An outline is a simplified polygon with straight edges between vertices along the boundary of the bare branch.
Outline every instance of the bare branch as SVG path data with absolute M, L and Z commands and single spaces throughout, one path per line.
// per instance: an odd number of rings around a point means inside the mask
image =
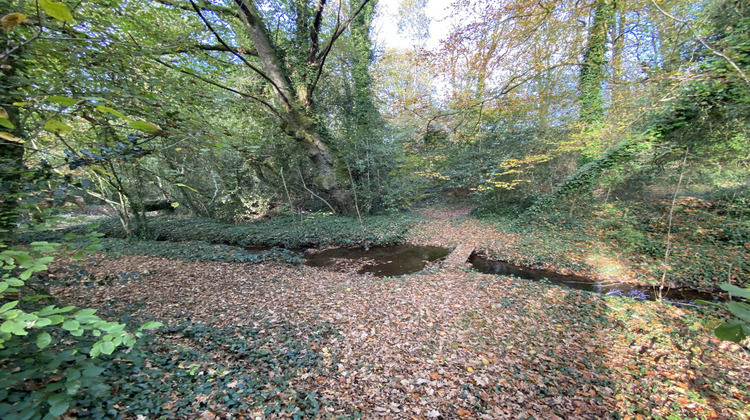
M 289 81 L 284 73 L 283 65 L 279 61 L 275 47 L 270 39 L 269 34 L 263 22 L 259 16 L 254 1 L 238 0 L 234 1 L 239 7 L 240 18 L 244 23 L 248 33 L 254 44 L 264 68 L 268 73 L 264 73 L 257 69 L 256 70 L 261 76 L 271 84 L 275 91 L 277 96 L 289 109 L 293 108 L 292 100 L 293 94 Z
M 710 46 L 699 34 L 688 21 L 683 20 L 671 14 L 665 10 L 653 0 L 651 2 L 662 14 L 675 21 L 683 24 L 688 27 L 695 38 L 706 48 L 716 55 L 724 59 L 733 67 L 748 86 L 750 86 L 750 78 L 745 73 L 737 64 L 736 62 L 726 55 Z

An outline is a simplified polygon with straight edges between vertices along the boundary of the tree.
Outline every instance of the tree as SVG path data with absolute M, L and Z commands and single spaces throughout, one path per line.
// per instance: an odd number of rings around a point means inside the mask
M 602 90 L 602 84 L 604 80 L 609 28 L 613 22 L 615 9 L 613 0 L 596 0 L 594 4 L 594 11 L 593 22 L 589 28 L 586 48 L 583 55 L 583 61 L 580 68 L 580 114 L 581 122 L 586 125 L 600 125 L 604 119 L 604 110 Z
M 322 190 L 327 193 L 340 211 L 350 213 L 354 212 L 350 195 L 342 186 L 336 174 L 336 160 L 327 143 L 323 121 L 316 121 L 322 117 L 316 114 L 314 96 L 328 57 L 334 44 L 370 1 L 365 0 L 351 10 L 349 17 L 342 22 L 338 16 L 326 42 L 321 43 L 322 26 L 327 0 L 319 0 L 312 11 L 305 2 L 293 2 L 289 4 L 295 20 L 287 34 L 295 37 L 296 45 L 284 51 L 272 36 L 261 13 L 253 0 L 237 0 L 238 13 L 246 32 L 256 51 L 261 64 L 260 68 L 243 59 L 245 63 L 268 83 L 277 103 L 273 103 L 255 97 L 277 120 L 281 129 L 301 146 L 315 169 L 315 183 Z M 203 18 L 210 30 L 215 33 L 209 21 Z M 203 12 L 193 3 L 197 13 Z

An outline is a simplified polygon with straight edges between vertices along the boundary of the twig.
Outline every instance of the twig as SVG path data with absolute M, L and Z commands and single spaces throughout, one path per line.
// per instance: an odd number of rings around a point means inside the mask
M 352 189 L 354 197 L 355 203 L 355 209 L 357 213 L 358 219 L 362 229 L 364 230 L 364 226 L 362 220 L 360 212 L 358 205 L 358 201 L 356 189 L 356 186 L 354 182 L 351 170 L 349 165 L 347 163 L 347 167 L 350 178 L 350 180 L 352 184 Z
M 698 33 L 688 21 L 679 18 L 671 14 L 665 10 L 653 0 L 650 2 L 663 14 L 669 18 L 685 25 L 689 28 L 694 37 L 706 48 L 716 55 L 724 59 L 733 67 L 748 86 L 750 86 L 750 79 L 738 65 L 728 56 L 710 46 Z
M 661 299 L 663 295 L 662 293 L 664 286 L 668 269 L 669 258 L 671 249 L 671 237 L 673 218 L 673 213 L 677 196 L 683 180 L 688 153 L 688 149 L 686 148 L 684 157 L 683 159 L 681 171 L 678 183 L 675 189 L 668 217 L 668 227 L 666 247 L 663 266 L 663 274 L 660 282 L 659 293 L 659 299 Z
M 295 212 L 292 200 L 288 189 L 287 186 L 283 172 L 283 166 L 280 170 L 282 181 L 290 206 L 290 209 L 294 215 Z M 302 221 L 302 216 L 300 213 L 300 224 Z
M 300 170 L 298 168 L 298 170 L 303 188 L 309 192 L 310 194 L 324 202 L 332 211 L 335 215 L 336 211 L 332 205 L 327 201 L 318 195 L 316 194 L 306 186 L 304 179 Z

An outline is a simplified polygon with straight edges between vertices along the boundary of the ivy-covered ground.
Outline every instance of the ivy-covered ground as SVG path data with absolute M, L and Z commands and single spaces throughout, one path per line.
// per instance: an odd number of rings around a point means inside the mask
M 709 310 L 591 294 L 517 279 L 475 273 L 458 268 L 436 267 L 403 278 L 379 278 L 272 261 L 257 263 L 190 261 L 149 256 L 98 256 L 84 262 L 58 261 L 50 272 L 54 296 L 63 302 L 100 308 L 101 313 L 124 314 L 123 320 L 161 320 L 166 326 L 129 353 L 114 354 L 105 375 L 112 375 L 113 393 L 107 416 L 158 418 L 375 418 L 572 418 L 750 418 L 750 354 L 738 345 L 717 340 L 710 331 L 720 320 Z M 422 212 L 430 220 L 411 232 L 413 242 L 499 244 L 515 234 L 495 230 L 497 223 L 467 218 L 469 208 Z
M 525 221 L 487 216 L 469 216 L 470 207 L 429 208 L 421 211 L 430 220 L 412 231 L 409 240 L 415 243 L 448 246 L 468 243 L 493 258 L 523 266 L 553 270 L 565 274 L 578 274 L 602 281 L 657 284 L 662 280 L 671 198 L 646 202 L 613 202 L 605 204 L 581 205 L 559 211 L 549 211 L 542 215 L 527 217 Z M 731 212 L 712 202 L 693 197 L 681 197 L 676 202 L 672 221 L 668 269 L 665 280 L 667 286 L 716 292 L 720 283 L 728 282 L 745 287 L 750 286 L 750 223 L 742 212 Z

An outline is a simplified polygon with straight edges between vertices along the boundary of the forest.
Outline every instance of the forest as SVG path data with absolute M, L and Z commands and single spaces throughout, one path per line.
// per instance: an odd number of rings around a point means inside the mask
M 0 0 L 0 419 L 274 419 L 279 418 L 500 419 L 749 419 L 750 411 L 750 2 L 731 0 Z

